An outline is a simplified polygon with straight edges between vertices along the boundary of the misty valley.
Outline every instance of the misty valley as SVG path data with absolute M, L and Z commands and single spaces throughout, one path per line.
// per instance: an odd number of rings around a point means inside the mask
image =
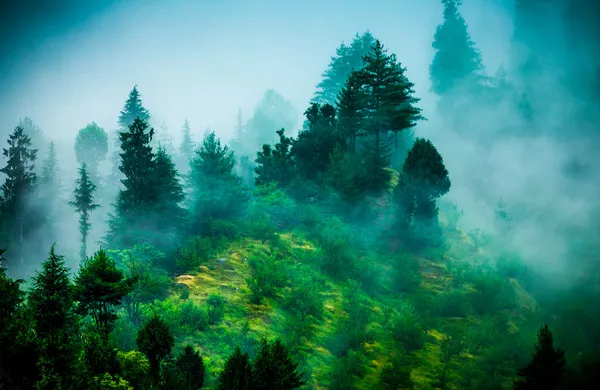
M 407 69 L 402 59 L 412 54 L 392 52 L 373 30 L 361 31 L 332 50 L 315 92 L 299 116 L 295 105 L 274 88 L 265 91 L 250 113 L 237 109 L 232 138 L 182 117 L 174 132 L 158 119 L 142 84 L 131 78 L 119 112 L 114 112 L 115 128 L 104 129 L 94 116 L 69 140 L 57 139 L 25 115 L 2 138 L 0 210 L 0 390 L 105 390 L 478 389 L 600 389 L 599 222 L 597 152 L 600 142 L 600 33 L 596 4 L 567 0 L 515 0 L 509 51 L 500 69 L 490 71 L 470 34 L 459 0 L 441 0 L 440 24 L 432 32 L 432 57 L 426 70 Z M 431 96 L 418 96 L 411 71 L 427 73 Z M 431 111 L 422 105 L 432 98 Z

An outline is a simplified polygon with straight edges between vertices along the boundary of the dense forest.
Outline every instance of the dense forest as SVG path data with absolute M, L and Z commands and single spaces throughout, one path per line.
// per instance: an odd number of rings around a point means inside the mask
M 542 229 L 558 225 L 554 203 L 535 210 L 536 194 L 526 193 L 522 204 L 510 204 L 482 177 L 481 194 L 500 201 L 488 210 L 495 223 L 470 230 L 462 225 L 463 212 L 447 198 L 458 185 L 433 141 L 419 135 L 419 124 L 427 121 L 399 53 L 393 53 L 368 30 L 336 48 L 298 128 L 295 107 L 275 90 L 267 90 L 248 119 L 239 109 L 233 139 L 226 142 L 210 129 L 197 131 L 185 117 L 176 143 L 165 125 L 155 123 L 134 80 L 121 112 L 114 115 L 119 129 L 109 133 L 93 121 L 79 131 L 69 150 L 63 151 L 29 118 L 24 118 L 13 128 L 3 149 L 0 224 L 0 389 L 341 389 L 600 389 L 600 337 L 598 239 L 598 208 L 589 209 L 591 223 L 559 226 L 571 240 L 559 271 L 547 259 L 533 262 L 522 243 L 538 248 L 547 244 L 528 234 L 533 220 Z M 558 166 L 548 165 L 547 175 L 559 176 L 574 195 L 588 194 L 598 164 L 585 158 L 600 147 L 600 33 L 594 4 L 567 0 L 516 0 L 510 59 L 498 72 L 489 72 L 461 14 L 459 0 L 443 0 L 443 21 L 432 34 L 434 55 L 429 70 L 431 90 L 437 97 L 436 132 L 451 131 L 487 150 L 504 139 L 549 140 L 558 145 L 584 144 Z M 73 152 L 79 167 L 75 178 L 63 172 L 57 155 Z M 561 39 L 553 35 L 560 21 Z

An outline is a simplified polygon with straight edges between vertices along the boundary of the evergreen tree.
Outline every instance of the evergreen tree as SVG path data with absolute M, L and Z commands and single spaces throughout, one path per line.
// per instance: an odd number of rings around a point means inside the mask
M 225 145 L 221 145 L 220 139 L 212 132 L 203 140 L 201 148 L 196 151 L 196 156 L 190 163 L 191 170 L 190 174 L 191 200 L 191 211 L 192 231 L 197 232 L 205 232 L 213 220 L 226 219 L 238 216 L 245 205 L 248 198 L 239 178 L 234 171 L 235 163 L 234 153 Z
M 6 276 L 5 260 L 4 256 L 5 250 L 0 249 L 0 387 L 7 389 L 20 389 L 24 390 L 33 389 L 40 376 L 37 364 L 39 353 L 35 335 L 32 330 L 24 303 L 24 293 L 19 289 L 24 280 L 14 280 Z
M 517 375 L 521 378 L 514 383 L 514 389 L 519 390 L 542 390 L 558 389 L 563 378 L 566 362 L 563 350 L 556 349 L 553 344 L 553 336 L 547 325 L 543 325 L 538 332 L 538 341 L 535 347 L 535 351 L 531 361 L 524 367 L 518 370 Z
M 154 188 L 155 182 L 153 176 L 155 164 L 154 157 L 150 144 L 155 130 L 146 131 L 148 126 L 142 119 L 136 118 L 130 126 L 128 131 L 119 133 L 121 144 L 121 163 L 119 167 L 125 178 L 121 181 L 124 187 L 119 191 L 116 204 L 116 215 L 110 217 L 107 241 L 111 246 L 120 247 L 127 247 L 143 241 L 148 225 L 148 217 L 147 212 L 156 199 Z
M 268 143 L 263 145 L 262 151 L 257 152 L 256 165 L 255 171 L 256 175 L 256 185 L 260 185 L 272 182 L 276 182 L 285 187 L 294 178 L 295 169 L 291 153 L 291 147 L 293 143 L 293 139 L 284 135 L 286 130 L 282 128 L 276 132 L 279 137 L 279 142 L 275 144 L 273 149 Z
M 247 353 L 242 353 L 240 347 L 236 346 L 234 353 L 230 355 L 225 363 L 225 365 L 219 376 L 218 390 L 248 390 L 252 389 L 253 373 L 251 363 Z
M 375 43 L 375 39 L 369 31 L 367 31 L 359 36 L 358 32 L 350 45 L 341 44 L 336 50 L 336 56 L 332 57 L 327 69 L 322 75 L 322 80 L 317 86 L 317 91 L 313 100 L 315 103 L 334 105 L 339 94 L 351 73 L 360 70 L 363 66 L 363 57 L 368 54 Z
M 79 214 L 79 229 L 81 236 L 81 240 L 80 259 L 83 264 L 87 258 L 87 238 L 91 226 L 90 219 L 90 212 L 100 207 L 93 202 L 93 195 L 96 189 L 96 187 L 89 178 L 85 161 L 79 169 L 79 177 L 76 182 L 76 187 L 74 191 L 74 200 L 69 202 L 69 205 L 73 207 Z
M 122 271 L 118 269 L 114 261 L 109 258 L 105 250 L 100 249 L 95 255 L 87 260 L 79 270 L 75 280 L 75 299 L 78 303 L 77 309 L 80 314 L 85 315 L 90 315 L 94 321 L 98 333 L 101 337 L 101 340 L 107 342 L 108 336 L 112 329 L 117 318 L 116 311 L 116 307 L 120 305 L 123 297 L 129 293 L 131 289 L 131 283 L 124 278 Z
M 38 207 L 43 208 L 46 215 L 46 222 L 49 237 L 54 243 L 58 234 L 56 224 L 62 211 L 63 201 L 61 198 L 62 187 L 61 178 L 61 173 L 56 156 L 54 143 L 52 140 L 48 149 L 49 153 L 47 159 L 43 162 L 42 175 L 40 179 L 39 196 L 38 202 L 42 201 L 44 205 L 37 205 Z
M 194 157 L 194 153 L 196 149 L 196 146 L 194 142 L 188 120 L 186 117 L 182 130 L 182 137 L 179 150 L 181 155 L 185 162 L 185 165 L 189 165 L 189 161 Z
M 91 180 L 96 183 L 99 183 L 99 164 L 106 159 L 108 151 L 108 135 L 103 129 L 94 122 L 92 122 L 78 132 L 75 143 L 75 152 L 79 165 L 85 163 Z
M 48 155 L 49 141 L 43 132 L 30 118 L 26 117 L 19 120 L 18 126 L 22 128 L 24 134 L 28 136 L 31 142 L 31 148 L 37 150 L 37 156 L 44 156 Z M 35 166 L 34 171 L 37 176 L 41 176 L 42 172 L 41 166 Z
M 421 110 L 414 105 L 420 100 L 412 96 L 414 84 L 409 81 L 404 74 L 405 70 L 397 61 L 395 54 L 388 55 L 381 42 L 377 40 L 370 53 L 364 57 L 364 67 L 361 71 L 361 77 L 364 93 L 364 125 L 365 131 L 369 138 L 366 143 L 366 148 L 364 158 L 370 177 L 369 187 L 373 190 L 377 190 L 387 187 L 390 177 L 389 173 L 385 168 L 389 166 L 390 153 L 388 132 L 392 132 L 395 135 L 404 130 L 414 127 L 418 120 L 424 119 L 420 114 Z
M 50 250 L 49 257 L 42 265 L 42 270 L 33 279 L 33 287 L 28 298 L 29 307 L 32 312 L 33 326 L 42 350 L 41 364 L 44 378 L 42 380 L 43 388 L 50 389 L 60 388 L 64 389 L 75 388 L 77 369 L 77 322 L 74 310 L 73 286 L 69 276 L 69 272 L 64 263 L 63 257 L 56 254 L 54 244 Z
M 418 138 L 409 152 L 404 163 L 399 183 L 395 190 L 403 215 L 402 219 L 409 219 L 414 218 L 422 220 L 430 220 L 436 218 L 438 211 L 435 200 L 448 192 L 451 185 L 447 170 L 444 165 L 443 159 L 431 141 L 422 138 Z
M 239 108 L 238 113 L 236 117 L 236 126 L 234 130 L 234 136 L 230 144 L 233 151 L 235 151 L 239 156 L 243 152 L 242 147 L 245 134 L 245 127 L 243 121 L 241 108 Z
M 182 375 L 184 390 L 196 390 L 200 389 L 204 386 L 205 370 L 205 366 L 202 358 L 198 352 L 194 350 L 192 346 L 188 344 L 183 349 L 181 353 L 177 358 L 175 364 L 177 371 Z
M 272 344 L 263 339 L 261 343 L 260 348 L 253 362 L 253 389 L 273 389 L 290 390 L 299 388 L 306 383 L 301 377 L 297 370 L 298 364 L 294 363 L 287 349 L 280 340 L 275 340 Z
M 328 104 L 321 106 L 316 103 L 312 103 L 310 107 L 304 113 L 307 119 L 307 129 L 301 131 L 292 146 L 290 152 L 300 175 L 305 178 L 311 180 L 315 180 L 326 170 L 330 156 L 336 146 L 342 142 L 337 132 L 335 116 L 336 112 L 334 107 Z
M 337 102 L 338 122 L 338 128 L 341 135 L 346 142 L 346 145 L 351 152 L 356 152 L 356 143 L 357 137 L 361 135 L 363 128 L 364 115 L 363 110 L 363 103 L 365 98 L 363 94 L 361 72 L 352 72 L 348 77 L 338 96 Z
M 27 201 L 33 193 L 37 179 L 34 169 L 34 164 L 38 150 L 31 148 L 31 140 L 24 132 L 23 128 L 18 126 L 8 138 L 8 149 L 3 149 L 3 154 L 7 161 L 7 165 L 0 171 L 6 175 L 6 179 L 2 187 L 4 202 L 3 222 L 10 228 L 9 240 L 12 246 L 16 247 L 23 263 L 23 249 L 24 241 L 28 234 L 28 229 L 32 228 L 32 216 L 28 211 Z
M 155 139 L 156 143 L 152 148 L 157 148 L 162 146 L 165 149 L 166 153 L 172 156 L 177 153 L 174 143 L 173 137 L 170 133 L 169 128 L 165 121 L 162 121 L 159 127 L 159 130 L 156 135 Z
M 344 152 L 342 148 L 338 145 L 334 149 L 330 157 L 329 164 L 325 174 L 325 181 L 330 187 L 341 195 L 343 201 L 349 204 L 355 204 L 362 196 L 367 185 L 369 172 L 365 168 L 357 154 L 350 152 Z
M 459 12 L 460 0 L 442 0 L 444 7 L 444 22 L 437 27 L 432 46 L 436 52 L 430 67 L 430 76 L 433 92 L 439 95 L 447 95 L 457 88 L 470 87 L 477 84 L 480 78 L 483 67 L 480 53 L 476 48 L 467 30 L 467 24 Z
M 148 359 L 150 366 L 150 374 L 152 375 L 154 384 L 158 385 L 160 381 L 160 363 L 170 354 L 174 344 L 174 337 L 168 325 L 156 314 L 148 320 L 138 331 L 136 339 L 136 343 L 140 352 L 144 353 Z
M 138 91 L 137 86 L 134 87 L 130 93 L 128 98 L 125 103 L 124 107 L 119 116 L 118 123 L 121 129 L 124 130 L 128 129 L 135 121 L 138 117 L 143 123 L 149 123 L 150 115 L 147 109 L 143 107 L 141 97 Z
M 153 207 L 153 211 L 155 218 L 155 225 L 159 234 L 154 242 L 157 247 L 161 249 L 172 249 L 176 242 L 186 217 L 186 212 L 180 205 L 184 198 L 182 186 L 179 179 L 179 175 L 174 164 L 164 148 L 159 146 L 154 160 L 153 179 L 155 183 L 153 188 L 156 198 Z

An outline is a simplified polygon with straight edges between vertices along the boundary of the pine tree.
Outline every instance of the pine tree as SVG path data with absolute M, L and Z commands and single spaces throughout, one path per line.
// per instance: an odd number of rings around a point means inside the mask
M 439 95 L 446 95 L 458 88 L 471 88 L 477 84 L 481 78 L 481 72 L 483 68 L 481 56 L 467 30 L 467 24 L 459 12 L 460 0 L 442 0 L 444 7 L 444 22 L 437 27 L 432 46 L 436 52 L 430 67 L 430 76 L 433 92 Z
M 79 165 L 85 163 L 91 180 L 99 184 L 99 174 L 98 169 L 101 162 L 105 160 L 108 152 L 108 135 L 103 129 L 94 122 L 92 122 L 78 132 L 75 143 L 75 152 Z
M 119 133 L 122 148 L 120 170 L 125 177 L 121 181 L 124 187 L 119 191 L 116 204 L 116 215 L 110 217 L 107 241 L 111 246 L 122 247 L 131 246 L 140 241 L 146 232 L 148 222 L 146 213 L 152 205 L 156 199 L 155 182 L 153 178 L 155 164 L 154 155 L 150 144 L 154 133 L 153 129 L 147 130 L 148 124 L 137 117 L 129 127 L 128 131 Z
M 524 367 L 518 370 L 517 375 L 521 378 L 514 383 L 514 389 L 519 390 L 551 390 L 559 388 L 561 382 L 563 378 L 566 362 L 563 350 L 556 349 L 553 344 L 553 336 L 547 325 L 543 325 L 538 332 L 538 341 L 535 347 L 535 351 L 531 361 Z
M 131 285 L 130 281 L 126 280 L 122 271 L 117 268 L 115 261 L 109 258 L 106 250 L 100 249 L 95 255 L 87 260 L 78 271 L 75 280 L 75 299 L 78 303 L 77 310 L 79 314 L 91 316 L 102 341 L 106 342 L 117 318 L 116 311 L 116 307 L 120 305 L 123 297 L 129 293 L 131 289 Z
M 196 147 L 192 135 L 188 120 L 186 119 L 182 128 L 182 137 L 180 145 L 179 151 L 183 159 L 185 160 L 186 164 L 189 164 L 189 161 L 193 158 Z
M 174 337 L 168 325 L 156 314 L 148 320 L 138 331 L 136 339 L 136 343 L 139 350 L 146 355 L 150 364 L 150 374 L 152 375 L 154 384 L 158 385 L 160 381 L 160 363 L 170 354 L 174 344 Z
M 175 364 L 177 369 L 182 377 L 185 388 L 185 390 L 196 390 L 200 389 L 204 386 L 205 370 L 205 366 L 201 355 L 189 344 L 183 347 L 181 354 L 177 358 Z
M 78 331 L 76 316 L 74 310 L 74 290 L 63 257 L 56 254 L 54 245 L 52 245 L 48 258 L 42 265 L 42 270 L 33 279 L 33 287 L 28 298 L 29 307 L 32 312 L 33 326 L 42 349 L 43 388 L 51 389 L 58 388 L 64 389 L 75 388 L 77 360 L 78 353 L 77 349 L 78 341 L 76 337 Z
M 9 241 L 13 246 L 17 247 L 21 258 L 21 264 L 24 261 L 22 249 L 23 250 L 24 241 L 28 234 L 28 228 L 31 228 L 30 221 L 31 217 L 28 212 L 27 205 L 27 198 L 32 195 L 38 178 L 34 172 L 34 164 L 38 150 L 31 148 L 31 140 L 24 132 L 23 128 L 18 126 L 9 137 L 8 141 L 9 149 L 3 149 L 3 154 L 7 160 L 7 165 L 3 168 L 0 171 L 6 175 L 6 180 L 2 187 L 4 202 L 4 209 L 3 218 L 10 228 Z
M 153 172 L 152 177 L 154 181 L 153 190 L 155 193 L 155 202 L 151 205 L 155 220 L 155 224 L 158 234 L 154 242 L 156 247 L 160 249 L 166 250 L 174 248 L 184 223 L 186 215 L 186 211 L 181 207 L 181 203 L 184 199 L 183 189 L 179 179 L 179 175 L 175 166 L 171 158 L 163 147 L 159 146 L 155 156 Z
M 42 175 L 40 179 L 38 202 L 41 201 L 44 205 L 36 205 L 43 209 L 43 213 L 46 214 L 46 223 L 49 237 L 53 243 L 57 237 L 57 221 L 60 217 L 62 211 L 63 201 L 61 195 L 62 190 L 61 173 L 56 156 L 54 143 L 52 140 L 48 152 L 48 156 L 44 162 L 42 168 Z
M 377 190 L 387 187 L 390 177 L 389 172 L 385 170 L 389 164 L 391 155 L 389 143 L 389 131 L 396 135 L 400 132 L 415 126 L 416 121 L 424 119 L 420 114 L 421 110 L 414 105 L 420 100 L 412 96 L 414 84 L 409 81 L 404 74 L 405 70 L 397 60 L 395 54 L 388 55 L 381 42 L 377 40 L 370 53 L 364 57 L 364 66 L 361 72 L 362 87 L 364 91 L 364 99 L 363 103 L 365 132 L 370 138 L 366 141 L 365 162 L 371 178 L 369 186 L 372 190 Z
M 220 139 L 213 132 L 203 139 L 202 146 L 196 151 L 196 155 L 190 163 L 191 170 L 189 178 L 191 205 L 191 213 L 192 229 L 196 232 L 205 232 L 213 220 L 237 217 L 245 205 L 248 198 L 242 185 L 241 180 L 234 171 L 235 163 L 234 153 L 225 145 L 221 145 Z
M 364 99 L 361 76 L 361 72 L 352 72 L 348 77 L 345 84 L 340 91 L 337 101 L 338 123 L 338 128 L 341 135 L 346 140 L 346 145 L 351 152 L 356 152 L 356 141 L 358 136 L 362 135 L 364 118 L 363 107 Z
M 225 363 L 225 365 L 219 376 L 218 385 L 218 390 L 248 390 L 252 388 L 253 373 L 251 363 L 247 353 L 242 353 L 240 347 L 237 345 L 235 351 L 230 355 Z
M 79 177 L 76 182 L 76 187 L 74 191 L 74 200 L 69 202 L 69 205 L 73 207 L 79 214 L 79 229 L 81 236 L 81 240 L 80 259 L 83 264 L 87 258 L 87 239 L 89 231 L 91 227 L 90 218 L 90 213 L 99 207 L 99 205 L 94 203 L 94 199 L 93 195 L 96 189 L 96 187 L 89 178 L 86 165 L 84 161 L 79 170 Z
M 336 50 L 336 56 L 332 57 L 327 69 L 322 75 L 322 80 L 317 86 L 317 91 L 313 100 L 315 103 L 334 105 L 339 94 L 351 73 L 362 69 L 363 65 L 363 57 L 368 54 L 375 43 L 375 39 L 369 31 L 367 31 L 361 35 L 356 34 L 351 44 L 346 46 L 343 42 Z
M 5 250 L 0 249 L 0 385 L 7 389 L 33 389 L 40 376 L 38 365 L 39 353 L 36 336 L 32 329 L 30 319 L 24 303 L 24 294 L 20 287 L 24 280 L 13 280 L 6 275 L 6 260 L 4 256 Z
M 253 372 L 253 389 L 270 389 L 291 390 L 299 388 L 306 383 L 302 378 L 297 369 L 299 365 L 293 361 L 287 349 L 280 340 L 275 340 L 272 344 L 263 339 L 259 350 L 252 364 Z
M 272 147 L 268 144 L 263 145 L 262 151 L 257 152 L 256 165 L 255 171 L 256 175 L 256 185 L 262 185 L 271 182 L 277 182 L 280 186 L 285 186 L 291 182 L 295 175 L 295 169 L 291 153 L 291 147 L 293 143 L 293 139 L 285 135 L 285 129 L 282 128 L 276 132 L 279 137 L 279 142 Z
M 33 122 L 31 118 L 26 117 L 19 120 L 18 126 L 24 129 L 23 130 L 24 134 L 28 136 L 31 142 L 31 148 L 37 150 L 37 156 L 46 156 L 48 153 L 49 141 L 45 135 L 42 129 Z M 34 169 L 35 174 L 39 177 L 42 173 L 41 166 L 35 166 Z
M 143 107 L 141 97 L 138 91 L 137 86 L 134 86 L 127 99 L 123 109 L 120 113 L 118 121 L 119 126 L 123 130 L 128 129 L 134 122 L 138 118 L 145 123 L 149 123 L 150 115 L 147 109 Z

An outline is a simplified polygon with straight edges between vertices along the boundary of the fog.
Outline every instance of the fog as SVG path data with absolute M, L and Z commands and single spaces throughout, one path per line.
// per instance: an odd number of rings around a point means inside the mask
M 58 155 L 64 170 L 74 173 L 72 146 L 77 131 L 93 120 L 111 135 L 117 127 L 116 120 L 130 89 L 136 84 L 155 124 L 166 123 L 177 144 L 183 120 L 187 117 L 197 140 L 208 126 L 226 141 L 231 137 L 238 108 L 247 119 L 266 89 L 273 88 L 291 101 L 300 115 L 308 105 L 323 72 L 340 41 L 350 42 L 355 33 L 370 30 L 406 67 L 427 121 L 416 126 L 415 135 L 432 138 L 444 158 L 454 184 L 448 198 L 466 212 L 462 222 L 466 229 L 490 226 L 496 202 L 501 198 L 510 206 L 520 208 L 520 232 L 514 242 L 530 261 L 559 265 L 565 259 L 569 238 L 564 231 L 585 225 L 595 202 L 597 187 L 593 181 L 578 182 L 576 194 L 571 193 L 574 184 L 560 173 L 573 154 L 582 156 L 581 145 L 590 145 L 585 139 L 575 138 L 573 148 L 544 135 L 528 138 L 508 136 L 483 146 L 481 134 L 495 135 L 507 127 L 516 127 L 515 112 L 499 106 L 497 112 L 479 112 L 479 116 L 471 118 L 467 127 L 457 132 L 437 115 L 435 97 L 430 93 L 429 68 L 433 54 L 431 44 L 436 27 L 442 20 L 442 5 L 438 0 L 357 2 L 333 1 L 280 2 L 281 1 L 133 1 L 75 4 L 63 2 L 34 13 L 24 6 L 13 15 L 13 25 L 4 25 L 12 38 L 4 42 L 0 86 L 0 137 L 3 143 L 21 117 L 29 117 L 65 152 Z M 509 66 L 508 57 L 513 21 L 510 1 L 465 0 L 461 10 L 477 48 L 481 51 L 487 75 L 492 76 L 501 65 Z M 560 113 L 550 107 L 543 126 L 561 126 L 566 112 Z M 560 95 L 551 82 L 546 88 L 547 97 Z M 575 102 L 566 98 L 561 101 L 562 112 Z M 521 134 L 527 134 L 528 129 L 520 128 Z

